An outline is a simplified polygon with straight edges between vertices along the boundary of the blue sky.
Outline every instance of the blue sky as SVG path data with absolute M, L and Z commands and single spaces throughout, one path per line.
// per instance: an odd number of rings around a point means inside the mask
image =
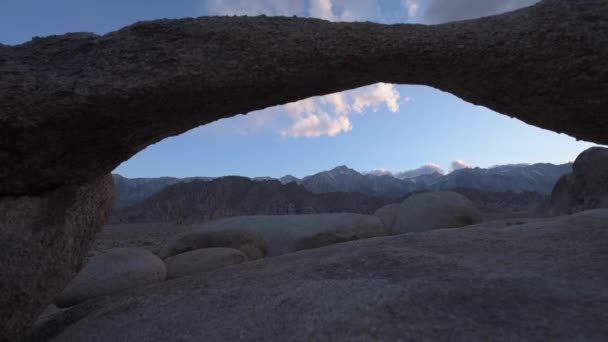
M 416 168 L 424 164 L 432 163 L 449 172 L 453 161 L 459 160 L 461 165 L 486 167 L 498 164 L 544 162 L 562 163 L 574 160 L 579 153 L 594 144 L 577 141 L 570 137 L 533 127 L 485 108 L 467 103 L 447 93 L 423 86 L 378 84 L 346 92 L 312 99 L 218 121 L 150 146 L 117 168 L 117 172 L 129 177 L 178 176 L 219 176 L 233 174 L 248 176 L 281 176 L 288 173 L 303 176 L 344 164 L 360 171 L 368 171 L 379 168 L 396 172 Z M 310 16 L 337 21 L 366 20 L 387 23 L 403 22 L 436 23 L 493 14 L 532 4 L 535 0 L 213 0 L 162 1 L 154 0 L 58 0 L 54 1 L 2 0 L 0 4 L 0 43 L 17 44 L 35 37 L 78 31 L 86 31 L 103 34 L 140 20 L 189 17 L 204 15 L 245 14 L 289 15 Z

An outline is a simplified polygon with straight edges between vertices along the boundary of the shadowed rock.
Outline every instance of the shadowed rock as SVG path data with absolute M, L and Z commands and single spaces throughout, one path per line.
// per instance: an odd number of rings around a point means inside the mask
M 140 248 L 114 248 L 106 251 L 90 259 L 84 267 L 55 300 L 56 305 L 61 308 L 68 307 L 96 297 L 118 293 L 138 287 L 152 284 L 166 280 L 167 272 L 164 262 L 147 250 Z
M 0 197 L 0 341 L 20 341 L 25 330 L 63 288 L 78 271 L 92 243 L 93 238 L 104 222 L 113 205 L 114 191 L 113 179 L 109 174 L 86 185 L 80 186 L 67 186 L 40 196 Z
M 605 341 L 608 336 L 608 309 L 606 264 L 608 260 L 608 209 L 601 209 L 563 217 L 506 227 L 493 222 L 464 228 L 438 230 L 356 241 L 249 262 L 196 276 L 187 277 L 118 295 L 60 313 L 39 328 L 38 340 L 45 341 L 56 333 L 55 341 L 234 341 L 433 341 L 442 340 L 465 341 L 487 340 L 498 341 L 559 340 Z
M 438 192 L 427 192 L 413 195 L 407 198 L 399 205 L 390 204 L 381 208 L 375 213 L 382 221 L 388 230 L 393 234 L 401 234 L 411 232 L 416 232 L 435 229 L 461 227 L 481 222 L 481 215 L 474 203 L 464 196 L 455 192 L 447 191 L 440 191 Z
M 222 229 L 213 231 L 191 230 L 178 234 L 170 239 L 158 254 L 160 258 L 164 259 L 191 251 L 200 249 L 215 248 L 219 247 L 237 249 L 244 253 L 249 260 L 253 260 L 266 257 L 268 254 L 269 246 L 267 241 L 263 235 L 258 232 L 239 230 L 240 226 L 232 229 Z
M 576 159 L 573 165 L 573 172 L 569 174 L 562 176 L 555 186 L 551 196 L 551 210 L 553 213 L 564 214 L 574 213 L 580 211 L 608 207 L 608 148 L 598 147 L 592 147 L 581 153 Z
M 190 250 L 209 247 L 228 247 L 240 249 L 252 260 L 257 258 L 246 251 L 252 247 L 244 249 L 243 246 L 258 246 L 260 240 L 267 244 L 267 248 L 261 248 L 264 252 L 264 256 L 275 256 L 292 252 L 303 249 L 316 248 L 335 243 L 388 235 L 388 231 L 376 216 L 347 213 L 332 213 L 330 214 L 284 215 L 261 215 L 232 217 L 211 221 L 197 226 L 193 229 L 176 235 L 168 241 L 159 254 L 162 259 Z M 251 237 L 257 237 L 254 241 Z
M 608 143 L 608 63 L 608 3 L 604 0 L 545 0 L 534 6 L 498 16 L 433 26 L 413 25 L 386 25 L 371 23 L 333 23 L 316 19 L 265 17 L 210 17 L 142 22 L 103 36 L 81 33 L 41 38 L 16 46 L 0 45 L 0 178 L 0 194 L 31 194 L 100 176 L 148 145 L 191 128 L 222 118 L 300 99 L 380 82 L 428 85 L 537 126 L 599 143 Z

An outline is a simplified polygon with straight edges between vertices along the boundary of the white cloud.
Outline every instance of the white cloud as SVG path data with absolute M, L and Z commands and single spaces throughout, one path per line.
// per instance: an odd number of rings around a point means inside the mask
M 333 5 L 331 0 L 310 0 L 309 10 L 309 14 L 311 17 L 323 19 L 332 21 L 336 21 L 338 18 L 334 14 L 332 9 Z
M 399 99 L 400 95 L 393 84 L 378 83 L 373 85 L 347 91 L 302 100 L 284 105 L 284 109 L 292 120 L 290 127 L 282 131 L 283 136 L 300 137 L 316 137 L 324 135 L 333 136 L 352 130 L 353 126 L 349 116 L 353 113 L 363 113 L 367 108 L 377 111 L 381 105 L 385 105 L 389 111 L 395 112 L 399 110 Z
M 414 17 L 417 15 L 420 8 L 419 0 L 402 0 L 402 5 L 407 11 L 407 13 L 409 17 Z
M 377 176 L 386 175 L 392 175 L 391 171 L 388 170 L 384 168 L 376 168 L 366 173 L 368 174 L 377 175 Z
M 354 127 L 350 117 L 354 114 L 365 115 L 369 108 L 376 110 L 384 105 L 389 110 L 399 110 L 400 103 L 395 101 L 395 97 L 399 98 L 399 93 L 393 85 L 374 84 L 369 86 L 347 91 L 315 97 L 251 112 L 246 115 L 238 115 L 229 119 L 224 119 L 202 127 L 198 130 L 213 126 L 217 130 L 243 135 L 255 134 L 261 130 L 274 131 L 286 137 L 304 137 L 335 136 L 339 134 L 351 131 Z M 356 111 L 354 103 L 363 103 L 361 99 L 365 99 L 366 106 L 358 106 Z M 377 94 L 386 94 L 384 98 Z M 380 91 L 377 89 L 390 89 Z
M 348 117 L 343 115 L 337 116 L 331 116 L 323 112 L 312 114 L 308 114 L 298 119 L 289 129 L 284 132 L 284 134 L 294 137 L 318 137 L 323 135 L 327 135 L 331 137 L 335 136 L 338 134 L 352 130 L 352 125 Z
M 471 168 L 471 166 L 467 163 L 461 160 L 457 160 L 452 162 L 451 163 L 451 171 L 453 171 L 466 168 Z
M 397 112 L 399 109 L 398 99 L 399 101 L 400 94 L 392 84 L 380 83 L 373 86 L 352 90 L 353 103 L 352 107 L 354 111 L 361 113 L 366 108 L 370 106 L 372 110 L 376 111 L 381 104 L 386 104 L 387 108 L 392 112 Z
M 396 177 L 401 179 L 412 178 L 423 175 L 437 173 L 444 174 L 444 170 L 438 165 L 434 163 L 427 163 L 415 169 L 401 172 L 395 174 L 395 178 Z
M 347 102 L 346 96 L 346 92 L 342 92 L 338 93 L 335 93 L 327 95 L 321 97 L 320 100 L 322 104 L 327 104 L 331 105 L 336 113 L 341 115 L 346 114 L 350 111 L 350 107 Z

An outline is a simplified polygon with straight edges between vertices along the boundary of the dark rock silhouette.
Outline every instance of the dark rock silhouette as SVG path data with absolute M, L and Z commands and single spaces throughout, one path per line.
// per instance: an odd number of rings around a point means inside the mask
M 211 177 L 199 177 L 181 178 L 169 177 L 147 178 L 127 178 L 117 174 L 113 174 L 116 191 L 116 202 L 115 207 L 118 208 L 126 207 L 142 201 L 146 199 L 170 185 L 182 182 L 188 182 L 192 180 L 211 180 Z
M 67 186 L 40 196 L 0 197 L 0 264 L 2 270 L 0 274 L 0 341 L 21 341 L 25 331 L 33 322 L 36 317 L 63 289 L 80 268 L 93 242 L 94 237 L 106 219 L 113 205 L 114 189 L 112 177 L 107 175 L 88 184 L 80 186 Z
M 583 152 L 578 156 L 573 165 L 573 172 L 562 177 L 555 186 L 551 195 L 551 199 L 550 210 L 555 214 L 569 214 L 585 210 L 608 207 L 608 148 L 598 147 L 593 147 Z

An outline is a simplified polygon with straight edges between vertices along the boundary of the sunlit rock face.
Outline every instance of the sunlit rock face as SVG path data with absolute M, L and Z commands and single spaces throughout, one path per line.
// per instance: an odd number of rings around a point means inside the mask
M 608 143 L 608 65 L 608 35 L 600 33 L 608 32 L 608 4 L 603 0 L 546 0 L 531 7 L 497 16 L 434 26 L 361 23 L 335 23 L 314 19 L 275 17 L 210 17 L 142 22 L 103 36 L 80 33 L 42 38 L 17 46 L 0 45 L 0 144 L 2 151 L 0 167 L 0 194 L 32 194 L 70 183 L 78 183 L 106 173 L 147 145 L 197 126 L 222 118 L 304 98 L 353 88 L 377 82 L 428 85 L 454 94 L 472 103 L 482 105 L 537 126 L 599 143 Z

